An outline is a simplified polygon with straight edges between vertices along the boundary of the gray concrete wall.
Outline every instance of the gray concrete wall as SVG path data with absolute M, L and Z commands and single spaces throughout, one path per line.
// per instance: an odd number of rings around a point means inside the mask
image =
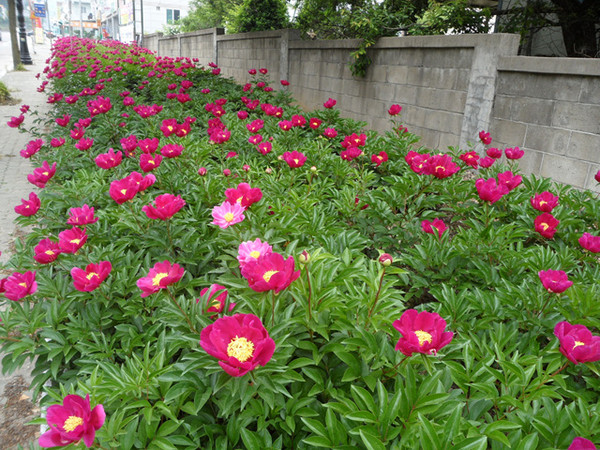
M 600 169 L 600 60 L 565 58 L 519 57 L 500 58 L 498 69 L 499 73 L 490 130 L 498 146 L 518 146 L 526 150 L 521 163 L 524 172 L 537 174 L 578 187 L 599 190 L 593 175 Z
M 273 87 L 279 87 L 279 79 L 288 79 L 293 97 L 306 109 L 320 108 L 329 97 L 335 98 L 342 115 L 367 122 L 369 127 L 383 132 L 391 129 L 387 110 L 394 102 L 403 106 L 402 121 L 412 132 L 422 137 L 421 143 L 426 147 L 445 151 L 450 145 L 466 149 L 469 142 L 482 151 L 477 135 L 480 130 L 490 130 L 498 147 L 519 146 L 527 150 L 521 165 L 524 172 L 546 176 L 578 187 L 597 188 L 593 176 L 600 167 L 600 61 L 562 58 L 517 57 L 519 36 L 507 34 L 381 38 L 368 52 L 373 62 L 364 78 L 353 77 L 350 71 L 351 53 L 360 43 L 356 40 L 302 41 L 293 29 L 232 35 L 223 35 L 213 29 L 174 37 L 156 38 L 156 47 L 147 47 L 163 55 L 198 57 L 204 65 L 213 60 L 218 63 L 223 75 L 242 83 L 249 81 L 248 69 L 267 67 Z

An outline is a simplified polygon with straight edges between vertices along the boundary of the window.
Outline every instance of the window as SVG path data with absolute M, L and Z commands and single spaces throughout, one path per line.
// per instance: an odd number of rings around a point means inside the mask
M 167 23 L 170 24 L 180 19 L 180 10 L 174 9 L 168 9 L 166 10 L 167 14 Z

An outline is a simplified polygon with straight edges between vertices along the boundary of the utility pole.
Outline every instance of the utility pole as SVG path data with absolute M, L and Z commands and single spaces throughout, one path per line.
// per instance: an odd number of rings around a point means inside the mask
M 72 16 L 72 0 L 68 0 L 68 11 L 69 29 L 69 35 L 71 36 L 73 35 Z
M 144 26 L 144 15 L 143 4 L 143 0 L 140 0 L 140 7 L 141 23 L 141 27 L 140 40 L 139 45 L 142 46 L 143 46 Z
M 19 30 L 20 56 L 21 62 L 25 65 L 32 65 L 33 62 L 29 53 L 27 42 L 27 35 L 25 26 L 25 22 L 23 14 L 23 0 L 16 0 L 17 17 Z
M 82 4 L 82 0 L 79 0 L 79 13 L 80 31 L 80 38 L 83 38 L 83 23 Z
M 12 52 L 13 61 L 14 69 L 16 70 L 18 65 L 21 64 L 18 42 L 17 31 L 17 24 L 15 6 L 15 0 L 8 0 L 8 9 L 9 23 Z

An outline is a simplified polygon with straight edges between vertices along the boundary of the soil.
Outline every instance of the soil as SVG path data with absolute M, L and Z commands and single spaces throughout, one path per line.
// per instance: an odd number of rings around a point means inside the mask
M 29 443 L 35 440 L 39 437 L 40 431 L 39 425 L 26 425 L 26 423 L 40 416 L 40 409 L 31 400 L 28 394 L 29 385 L 25 381 L 22 376 L 16 376 L 7 383 L 2 395 L 3 411 L 3 419 L 0 425 L 0 443 L 2 443 L 2 449 L 16 449 L 19 444 L 27 448 Z

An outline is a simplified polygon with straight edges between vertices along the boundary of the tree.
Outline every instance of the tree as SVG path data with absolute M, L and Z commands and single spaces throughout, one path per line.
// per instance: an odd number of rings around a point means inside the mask
M 506 8 L 497 12 L 501 15 L 498 30 L 504 32 L 512 32 L 521 34 L 523 41 L 527 41 L 535 31 L 548 27 L 557 26 L 561 28 L 567 55 L 571 57 L 599 57 L 598 40 L 600 36 L 600 1 L 596 0 L 515 0 Z
M 284 0 L 244 0 L 231 15 L 231 19 L 228 23 L 227 29 L 228 33 L 237 33 L 255 31 L 275 30 L 285 28 L 287 28 L 289 23 L 286 4 Z
M 185 32 L 214 27 L 225 27 L 232 15 L 241 4 L 243 0 L 192 0 L 190 4 L 191 8 L 187 16 L 181 19 L 178 24 L 181 31 Z

